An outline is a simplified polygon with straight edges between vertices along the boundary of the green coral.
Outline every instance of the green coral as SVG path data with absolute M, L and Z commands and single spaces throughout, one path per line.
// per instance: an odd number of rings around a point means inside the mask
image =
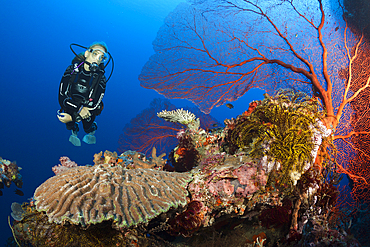
M 273 98 L 265 93 L 265 98 L 254 110 L 249 116 L 243 115 L 238 118 L 235 127 L 231 133 L 231 139 L 234 145 L 247 152 L 253 157 L 261 157 L 265 155 L 278 161 L 281 165 L 281 171 L 278 179 L 281 184 L 292 184 L 291 177 L 296 174 L 303 174 L 306 162 L 312 162 L 311 152 L 313 148 L 312 137 L 313 133 L 312 128 L 319 117 L 319 112 L 317 102 L 303 93 L 296 93 L 291 90 L 280 90 Z

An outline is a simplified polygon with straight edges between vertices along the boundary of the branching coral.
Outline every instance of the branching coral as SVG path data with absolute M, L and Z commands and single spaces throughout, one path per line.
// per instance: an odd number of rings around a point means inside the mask
M 134 168 L 151 169 L 155 169 L 162 170 L 165 165 L 167 161 L 167 160 L 162 158 L 165 156 L 165 152 L 159 156 L 157 156 L 155 147 L 153 147 L 151 155 L 152 155 L 152 157 L 148 159 L 143 154 L 136 152 L 126 152 L 119 156 L 119 160 L 120 159 L 124 158 L 121 156 L 126 156 L 131 159 L 132 162 L 128 165 L 125 167 L 130 168 Z
M 119 162 L 118 160 L 118 156 L 116 152 L 111 152 L 107 150 L 106 150 L 103 155 L 102 151 L 94 155 L 94 161 L 93 159 L 94 165 L 103 164 L 110 164 L 115 165 Z
M 196 129 L 199 128 L 200 124 L 199 123 L 199 119 L 196 119 L 195 115 L 192 113 L 188 111 L 181 108 L 182 109 L 178 109 L 170 111 L 164 110 L 158 113 L 157 112 L 157 116 L 171 122 L 177 122 L 186 125 L 187 127 Z

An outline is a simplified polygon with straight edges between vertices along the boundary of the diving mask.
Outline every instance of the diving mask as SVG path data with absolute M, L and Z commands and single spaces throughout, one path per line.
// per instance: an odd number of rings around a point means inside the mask
M 105 63 L 108 59 L 108 54 L 100 49 L 91 49 L 88 51 L 92 54 L 93 58 L 94 58 L 100 63 Z

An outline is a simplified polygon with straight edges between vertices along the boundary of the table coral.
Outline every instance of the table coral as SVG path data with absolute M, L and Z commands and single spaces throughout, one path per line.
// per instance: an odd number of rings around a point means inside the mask
M 187 183 L 191 180 L 191 175 L 184 173 L 173 173 L 148 169 L 126 169 L 120 166 L 112 166 L 108 164 L 101 165 L 73 167 L 62 173 L 50 178 L 37 188 L 34 194 L 36 207 L 38 211 L 46 211 L 50 222 L 60 223 L 67 222 L 74 224 L 80 224 L 85 227 L 91 224 L 95 224 L 107 220 L 112 219 L 116 227 L 128 227 L 137 225 L 146 222 L 172 207 L 184 206 L 186 203 L 186 197 L 188 193 L 186 190 Z

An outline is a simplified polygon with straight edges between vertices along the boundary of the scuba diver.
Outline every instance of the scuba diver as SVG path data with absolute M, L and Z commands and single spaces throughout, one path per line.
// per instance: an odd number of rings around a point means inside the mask
M 96 144 L 95 132 L 98 128 L 94 118 L 100 114 L 103 109 L 103 104 L 102 100 L 105 93 L 106 84 L 113 72 L 113 61 L 112 57 L 108 51 L 107 46 L 104 42 L 95 42 L 87 48 L 76 44 L 71 44 L 70 48 L 76 56 L 66 70 L 61 80 L 59 88 L 59 103 L 61 107 L 57 116 L 61 122 L 66 124 L 67 129 L 72 131 L 69 141 L 75 146 L 81 146 L 81 142 L 77 135 L 79 130 L 78 122 L 82 122 L 84 130 L 86 134 L 83 138 L 83 141 L 88 144 Z M 112 58 L 112 72 L 107 80 L 104 74 L 106 66 L 108 65 Z M 78 46 L 87 50 L 77 55 L 72 48 L 72 45 Z M 105 66 L 103 64 L 107 62 Z

